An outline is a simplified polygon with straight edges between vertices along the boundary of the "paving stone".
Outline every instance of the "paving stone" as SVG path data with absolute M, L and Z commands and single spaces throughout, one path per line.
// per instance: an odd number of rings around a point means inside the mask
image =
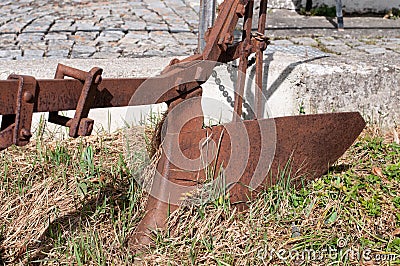
M 71 49 L 75 42 L 74 40 L 59 40 L 53 39 L 48 41 L 48 49 L 50 50 L 67 49 Z
M 46 34 L 44 38 L 46 39 L 44 40 L 67 40 L 69 35 L 71 34 L 59 33 L 48 33 L 50 34 Z
M 322 45 L 327 46 L 344 45 L 345 43 L 341 40 L 330 37 L 326 37 L 324 38 L 318 38 L 318 40 Z
M 76 21 L 74 25 L 75 26 L 77 31 L 89 31 L 96 32 L 101 30 L 103 28 L 94 24 L 97 21 Z
M 18 35 L 17 40 L 18 41 L 21 43 L 24 43 L 29 42 L 29 43 L 41 41 L 44 39 L 44 34 L 42 33 L 22 33 Z
M 0 27 L 0 32 L 5 33 L 17 33 L 21 32 L 21 30 L 25 27 L 26 23 L 22 22 L 21 22 L 12 21 L 5 24 Z
M 351 49 L 349 46 L 345 45 L 329 45 L 324 47 L 326 48 L 326 49 L 333 52 L 333 53 L 340 54 L 338 55 L 343 54 L 344 54 L 352 50 Z
M 93 46 L 78 45 L 74 45 L 72 49 L 71 56 L 73 58 L 84 58 L 89 57 L 97 51 L 95 47 Z
M 400 44 L 400 38 L 382 38 L 382 42 L 383 41 L 387 43 L 391 43 Z
M 57 20 L 53 26 L 49 29 L 49 31 L 64 32 L 72 32 L 76 31 L 77 27 L 76 25 L 73 25 L 74 21 L 72 20 Z
M 124 37 L 125 33 L 122 31 L 116 31 L 106 30 L 108 31 L 104 31 L 99 35 L 99 39 L 101 37 L 109 38 L 110 41 L 117 41 Z
M 76 42 L 74 43 L 83 44 L 92 44 L 94 45 L 96 43 L 95 40 L 99 34 L 99 32 L 86 32 L 78 31 L 80 32 L 76 32 L 75 35 L 72 35 L 68 36 L 69 41 L 70 40 L 74 40 Z
M 6 14 L 4 14 L 0 13 L 0 26 L 1 26 L 10 21 L 12 20 L 6 16 L 8 15 Z
M 0 35 L 0 46 L 4 45 L 15 44 L 16 42 L 17 35 L 15 34 L 4 34 Z
M 185 20 L 177 15 L 169 15 L 171 14 L 163 16 L 164 19 L 167 23 L 172 24 L 186 24 Z
M 48 51 L 45 55 L 45 57 L 47 57 L 52 58 L 50 57 L 57 58 L 68 58 L 69 56 L 70 50 L 68 49 L 58 49 L 56 50 L 52 50 Z
M 149 31 L 168 31 L 169 29 L 168 25 L 166 23 L 162 23 L 158 24 L 156 23 L 146 22 L 146 30 Z
M 98 23 L 96 23 L 96 26 L 98 26 L 102 29 L 109 30 L 121 29 L 121 27 L 124 23 L 124 21 L 122 19 L 118 18 L 111 18 L 102 20 Z
M 345 39 L 344 42 L 347 45 L 352 48 L 363 45 L 365 45 L 364 43 L 356 39 L 350 38 L 349 39 Z
M 183 32 L 179 32 L 181 33 L 176 33 L 173 35 L 174 37 L 180 44 L 185 45 L 197 45 L 198 41 L 197 35 L 193 33 Z
M 94 11 L 94 15 L 99 18 L 105 18 L 111 16 L 111 11 L 112 13 L 111 9 L 106 8 L 104 9 L 98 9 Z
M 120 53 L 124 50 L 121 47 L 117 46 L 104 46 L 99 48 L 99 52 L 108 53 Z
M 178 43 L 174 38 L 172 34 L 166 31 L 153 31 L 149 33 L 149 36 L 154 42 L 164 44 L 169 44 L 178 45 Z
M 400 49 L 400 43 L 385 42 L 385 43 L 380 44 L 379 46 L 386 49 L 395 51 Z
M 186 23 L 182 24 L 170 24 L 169 22 L 169 31 L 172 33 L 186 32 L 190 32 L 191 30 L 190 28 Z
M 290 38 L 290 42 L 291 41 L 295 44 L 303 45 L 308 46 L 317 46 L 318 44 L 318 42 L 312 38 L 308 37 L 301 37 L 297 38 Z
M 22 43 L 19 45 L 20 49 L 27 50 L 41 50 L 45 51 L 47 48 L 47 43 L 44 41 L 37 41 L 39 42 L 26 43 Z
M 153 13 L 149 10 L 144 8 L 142 9 L 136 8 L 138 9 L 134 9 L 133 12 L 136 16 L 141 17 L 145 16 L 146 15 L 150 15 Z
M 289 40 L 272 40 L 271 43 L 272 45 L 287 46 L 292 46 L 293 44 L 294 43 Z
M 165 54 L 161 51 L 157 49 L 148 49 L 150 50 L 146 50 L 143 54 L 145 56 L 165 56 Z
M 137 45 L 140 41 L 140 39 L 128 38 L 125 37 L 119 41 L 117 45 L 122 49 L 125 49 L 130 47 L 133 46 Z
M 356 49 L 364 52 L 367 52 L 367 50 L 372 51 L 374 51 L 376 49 L 380 48 L 380 47 L 373 45 L 364 45 L 356 47 Z
M 0 43 L 0 50 L 19 50 L 21 49 L 20 46 L 14 44 L 10 44 L 2 45 Z
M 145 30 L 146 26 L 146 22 L 139 20 L 137 21 L 125 21 L 123 25 L 122 24 L 121 29 L 126 30 L 130 30 L 128 31 L 135 30 Z
M 129 1 L 83 0 L 61 1 L 39 0 L 35 1 L 23 0 L 2 0 L 0 4 L 0 50 L 8 51 L 20 51 L 17 57 L 14 52 L 9 56 L 4 53 L 5 58 L 24 58 L 21 51 L 45 51 L 44 57 L 65 58 L 71 56 L 75 58 L 95 57 L 100 58 L 121 56 L 148 56 L 187 55 L 192 54 L 197 47 L 198 10 L 200 1 L 196 0 L 163 0 Z M 320 51 L 316 52 L 309 46 L 318 46 L 317 40 L 326 48 L 338 54 L 345 54 L 354 57 L 363 57 L 373 54 L 383 54 L 397 56 L 400 52 L 400 39 L 397 32 L 389 33 L 390 30 L 380 30 L 352 29 L 343 33 L 339 33 L 326 28 L 327 23 L 324 18 L 312 18 L 313 27 L 324 21 L 325 28 L 317 30 L 308 29 L 300 31 L 302 18 L 295 15 L 294 22 L 299 29 L 293 30 L 281 30 L 290 24 L 291 19 L 282 16 L 269 23 L 271 28 L 278 25 L 282 29 L 268 32 L 271 37 L 278 36 L 285 38 L 289 36 L 294 36 L 287 40 L 275 40 L 268 50 L 270 52 L 278 51 L 300 55 L 315 56 L 325 54 Z M 371 18 L 356 18 L 370 22 Z M 32 52 L 33 58 L 42 52 Z M 376 35 L 387 36 L 377 39 Z M 308 27 L 311 20 L 307 19 Z M 254 23 L 258 19 L 255 15 Z
M 118 47 L 123 51 L 121 52 L 130 52 L 135 51 L 141 46 L 138 41 L 138 43 L 118 43 L 117 46 Z
M 146 51 L 153 48 L 152 47 L 151 45 L 137 45 L 135 46 L 127 47 L 127 48 L 123 50 L 122 55 L 124 57 L 132 57 L 142 56 L 144 53 Z
M 14 59 L 19 56 L 21 56 L 21 51 L 19 50 L 5 50 L 1 49 L 0 52 L 0 59 Z
M 190 55 L 194 52 L 188 47 L 181 47 L 177 46 L 167 45 L 163 51 L 163 53 L 167 56 L 176 55 L 174 56 L 185 55 Z
M 23 53 L 23 59 L 39 59 L 43 58 L 44 54 L 44 51 L 42 50 L 24 50 Z
M 94 53 L 91 57 L 91 58 L 102 59 L 112 59 L 117 58 L 121 56 L 121 53 L 102 52 L 98 52 Z
M 45 33 L 49 30 L 51 26 L 54 22 L 56 18 L 54 17 L 46 17 L 46 19 L 36 20 L 34 22 L 23 29 L 23 32 L 41 32 Z
M 184 1 L 168 0 L 164 0 L 164 2 L 165 2 L 167 6 L 186 6 L 186 3 Z
M 123 37 L 126 38 L 143 39 L 148 39 L 149 37 L 149 33 L 146 31 L 130 31 Z
M 321 57 L 328 56 L 328 54 L 321 51 L 319 49 L 308 46 L 292 45 L 289 46 L 285 45 L 269 45 L 265 51 L 264 53 L 268 56 L 275 53 L 276 52 L 280 52 L 282 53 L 295 55 L 301 57 L 311 58 L 316 57 Z
M 374 47 L 376 48 L 370 48 L 364 49 L 366 53 L 367 52 L 369 54 L 384 54 L 388 52 L 389 51 L 384 48 L 378 47 Z
M 134 1 L 130 1 L 129 0 L 128 5 L 132 11 L 139 9 L 145 9 L 145 4 L 144 2 Z

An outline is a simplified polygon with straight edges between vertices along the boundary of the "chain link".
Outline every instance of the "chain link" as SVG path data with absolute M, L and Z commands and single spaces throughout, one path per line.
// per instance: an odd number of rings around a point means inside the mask
M 218 74 L 214 69 L 211 75 L 214 79 L 214 80 L 222 94 L 226 99 L 226 101 L 230 104 L 233 109 L 234 106 L 234 101 L 232 97 L 233 96 L 230 96 L 228 91 L 222 83 L 220 77 L 219 79 Z M 230 80 L 235 83 L 234 68 L 235 68 L 239 67 L 228 62 L 227 66 L 227 70 L 230 75 Z M 248 114 L 252 113 L 252 109 L 251 111 L 250 106 L 243 97 L 243 106 L 247 111 L 247 113 L 243 112 L 242 113 L 243 118 L 246 119 L 248 115 Z M 248 61 L 247 68 L 248 68 L 255 64 L 257 58 L 253 57 Z

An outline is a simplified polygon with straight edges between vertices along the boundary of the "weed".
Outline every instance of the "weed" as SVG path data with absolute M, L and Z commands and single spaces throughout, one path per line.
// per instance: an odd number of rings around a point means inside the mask
M 386 18 L 395 20 L 400 18 L 400 9 L 396 8 L 392 8 L 392 9 L 388 11 L 386 15 L 383 17 Z
M 336 7 L 334 6 L 320 5 L 322 6 L 318 6 L 310 10 L 310 13 L 306 12 L 305 8 L 301 8 L 299 13 L 303 15 L 320 16 L 332 17 L 336 17 Z
M 296 175 L 290 171 L 290 161 L 276 177 L 278 181 L 276 185 L 264 188 L 257 199 L 246 203 L 248 210 L 241 212 L 229 203 L 229 192 L 225 188 L 224 172 L 218 169 L 220 178 L 207 195 L 196 204 L 182 206 L 169 217 L 168 230 L 154 232 L 155 246 L 136 255 L 131 255 L 124 244 L 143 216 L 146 198 L 136 179 L 149 162 L 145 157 L 146 149 L 144 130 L 128 136 L 137 138 L 128 158 L 122 149 L 126 140 L 121 132 L 93 137 L 62 141 L 38 141 L 21 148 L 13 147 L 0 153 L 0 263 L 25 263 L 91 265 L 129 265 L 137 261 L 144 264 L 183 265 L 209 264 L 228 265 L 279 265 L 308 264 L 293 254 L 304 254 L 310 258 L 331 248 L 338 249 L 336 257 L 327 257 L 311 263 L 319 265 L 353 265 L 361 262 L 344 254 L 351 249 L 371 249 L 377 254 L 400 255 L 400 238 L 393 233 L 400 225 L 400 146 L 385 139 L 375 131 L 368 129 L 331 169 L 329 173 L 298 188 L 289 183 Z M 216 170 L 213 165 L 207 171 L 209 181 L 215 176 Z M 346 247 L 339 250 L 336 245 L 341 238 L 346 240 Z

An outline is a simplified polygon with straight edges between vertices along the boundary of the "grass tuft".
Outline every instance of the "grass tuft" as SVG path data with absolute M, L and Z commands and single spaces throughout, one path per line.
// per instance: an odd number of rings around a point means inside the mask
M 145 194 L 139 183 L 151 180 L 151 162 L 147 156 L 145 130 L 128 131 L 129 140 L 127 145 L 126 132 L 59 141 L 38 141 L 21 148 L 13 147 L 0 153 L 0 264 L 24 264 L 37 263 L 44 264 L 109 265 L 152 264 L 187 265 L 258 265 L 262 264 L 289 265 L 357 265 L 370 262 L 375 263 L 380 259 L 393 264 L 400 263 L 400 148 L 392 135 L 385 135 L 370 127 L 331 169 L 327 174 L 297 190 L 286 181 L 291 174 L 288 170 L 282 172 L 281 182 L 263 191 L 258 198 L 252 201 L 246 211 L 240 212 L 229 203 L 229 192 L 216 186 L 215 197 L 199 200 L 200 204 L 185 204 L 169 217 L 168 230 L 155 232 L 156 245 L 150 249 L 134 255 L 127 250 L 125 242 L 144 214 Z

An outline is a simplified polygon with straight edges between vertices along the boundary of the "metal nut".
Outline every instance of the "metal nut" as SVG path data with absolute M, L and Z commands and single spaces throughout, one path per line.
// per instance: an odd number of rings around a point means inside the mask
M 33 103 L 34 97 L 32 93 L 30 92 L 25 92 L 23 95 L 23 100 L 28 103 Z
M 20 132 L 20 135 L 23 140 L 29 140 L 32 136 L 32 135 L 30 131 L 30 130 L 23 128 L 22 128 Z

